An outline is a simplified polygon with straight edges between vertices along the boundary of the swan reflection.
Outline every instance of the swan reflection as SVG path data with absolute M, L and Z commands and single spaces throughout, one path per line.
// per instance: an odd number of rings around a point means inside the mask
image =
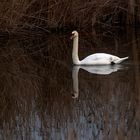
M 73 91 L 72 98 L 78 98 L 79 94 L 79 86 L 78 81 L 79 83 L 78 78 L 78 74 L 80 69 L 82 69 L 88 72 L 93 74 L 104 75 L 108 75 L 114 72 L 118 72 L 116 71 L 126 68 L 121 65 L 105 65 L 103 66 L 73 66 L 72 73 L 73 87 Z

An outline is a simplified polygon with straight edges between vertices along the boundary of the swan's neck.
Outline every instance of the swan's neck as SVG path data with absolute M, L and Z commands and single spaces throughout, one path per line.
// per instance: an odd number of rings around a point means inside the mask
M 78 55 L 78 36 L 74 38 L 73 41 L 73 49 L 72 54 L 73 64 L 77 64 L 76 65 L 80 64 L 79 58 Z

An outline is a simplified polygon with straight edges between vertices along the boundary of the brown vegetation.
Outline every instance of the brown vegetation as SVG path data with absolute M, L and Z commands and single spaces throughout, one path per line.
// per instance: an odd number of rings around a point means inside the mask
M 4 46 L 0 48 L 0 105 L 1 112 L 0 115 L 0 137 L 5 140 L 24 139 L 30 140 L 40 136 L 41 138 L 48 139 L 52 137 L 57 140 L 58 138 L 63 136 L 67 139 L 68 138 L 75 137 L 88 139 L 88 135 L 93 139 L 98 139 L 101 135 L 105 139 L 139 139 L 139 128 L 140 124 L 139 109 L 139 71 L 138 67 L 131 69 L 131 67 L 127 70 L 112 73 L 111 75 L 101 75 L 89 74 L 88 72 L 81 70 L 79 72 L 79 97 L 76 99 L 72 99 L 71 94 L 73 90 L 71 74 L 71 65 L 67 65 L 71 62 L 71 52 L 70 54 L 71 47 L 68 46 L 67 39 L 63 36 L 58 36 L 50 35 L 50 37 L 45 40 L 46 42 L 36 39 L 31 41 L 25 40 L 20 41 L 16 39 L 5 41 Z M 122 49 L 126 51 L 126 48 L 131 49 L 132 45 L 128 44 L 122 47 L 122 42 L 117 42 L 118 46 L 118 51 L 113 47 L 111 48 L 110 42 L 114 44 L 117 43 L 111 39 L 108 44 L 104 44 L 105 48 L 94 47 L 95 51 L 99 50 L 108 51 L 121 54 Z M 85 37 L 79 51 L 81 57 L 87 55 L 88 51 L 85 50 L 88 48 L 93 49 L 93 42 L 92 42 Z M 136 53 L 138 54 L 137 46 L 134 46 L 134 54 L 129 56 L 133 57 L 136 63 L 138 58 L 134 57 Z M 139 42 L 136 43 L 134 38 L 133 45 L 139 44 Z M 128 36 L 128 40 L 132 39 L 132 36 Z M 88 46 L 83 48 L 82 45 Z M 42 49 L 35 49 L 39 47 Z
M 140 7 L 138 2 L 134 0 L 125 1 L 119 0 L 92 0 L 94 1 L 86 0 L 54 0 L 39 0 L 41 1 L 33 0 L 7 0 L 5 1 L 1 1 L 0 4 L 0 30 L 5 31 L 13 32 L 28 29 L 32 30 L 35 29 L 40 30 L 47 31 L 53 28 L 54 29 L 58 29 L 67 27 L 70 28 L 83 28 L 85 29 L 89 27 L 94 27 L 96 23 L 97 24 L 101 24 L 105 26 L 111 26 L 115 24 L 134 24 L 139 21 Z

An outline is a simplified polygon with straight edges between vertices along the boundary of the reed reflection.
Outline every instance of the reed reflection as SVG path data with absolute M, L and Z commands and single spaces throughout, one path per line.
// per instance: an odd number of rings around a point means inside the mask
M 103 65 L 99 66 L 73 66 L 72 73 L 73 87 L 73 91 L 72 98 L 78 98 L 79 94 L 79 85 L 78 74 L 80 69 L 82 69 L 92 74 L 104 75 L 108 75 L 114 72 L 118 72 L 116 71 L 126 69 L 126 67 L 122 65 Z

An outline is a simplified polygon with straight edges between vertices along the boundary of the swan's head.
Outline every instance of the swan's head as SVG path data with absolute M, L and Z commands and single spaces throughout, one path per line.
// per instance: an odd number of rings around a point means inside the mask
M 71 36 L 71 40 L 72 39 L 76 37 L 78 37 L 78 32 L 76 31 L 74 31 L 70 34 L 72 34 Z

